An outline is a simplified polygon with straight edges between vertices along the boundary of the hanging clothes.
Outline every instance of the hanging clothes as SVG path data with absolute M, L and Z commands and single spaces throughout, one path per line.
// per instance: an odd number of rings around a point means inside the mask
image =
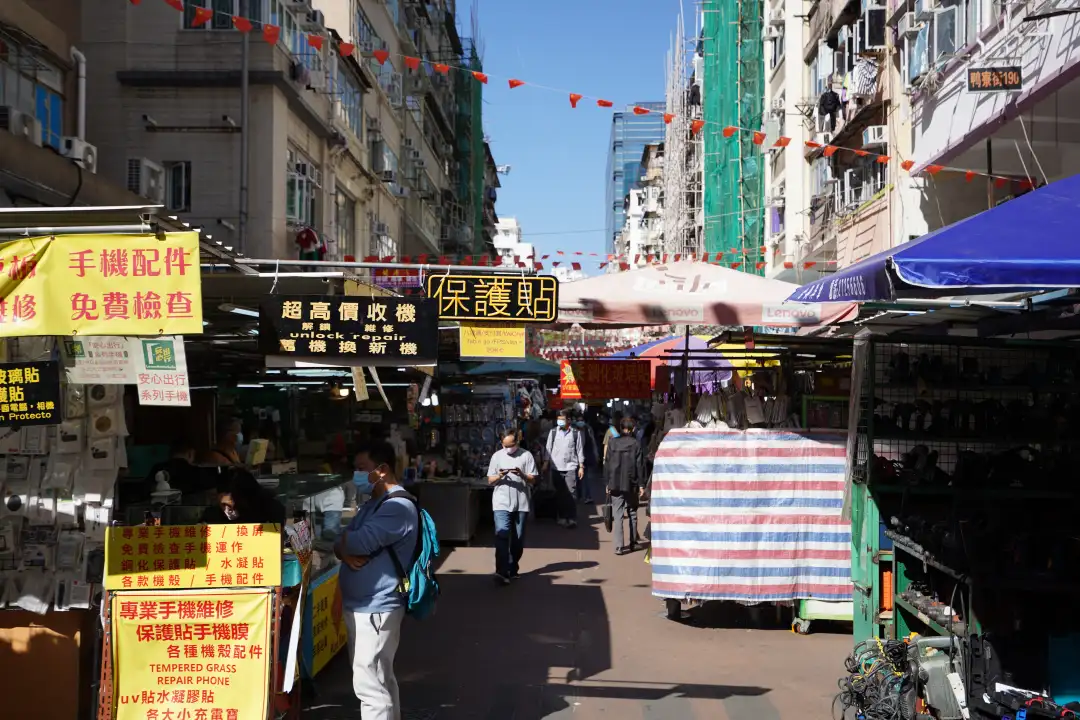
M 819 99 L 818 108 L 819 127 L 821 132 L 834 132 L 836 125 L 836 120 L 837 114 L 842 105 L 839 95 L 831 89 L 824 92 Z
M 854 95 L 867 96 L 873 95 L 876 90 L 876 85 L 879 69 L 877 61 L 875 59 L 867 57 L 861 57 L 856 61 L 853 73 L 852 91 Z

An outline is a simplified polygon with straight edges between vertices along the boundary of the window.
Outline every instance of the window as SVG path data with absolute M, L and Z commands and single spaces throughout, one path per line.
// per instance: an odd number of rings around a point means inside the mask
M 776 28 L 777 34 L 771 38 L 772 44 L 769 69 L 774 69 L 782 63 L 785 55 L 785 30 L 782 25 L 781 27 Z
M 191 30 L 230 30 L 234 29 L 232 17 L 242 15 L 258 26 L 268 18 L 267 8 L 267 0 L 247 0 L 247 9 L 241 14 L 241 0 L 186 0 L 183 16 L 183 28 Z M 198 26 L 194 26 L 195 8 L 207 8 L 213 11 L 213 18 L 208 22 Z
M 27 47 L 18 44 L 11 40 L 0 40 L 0 106 L 10 106 L 38 120 L 41 125 L 41 140 L 43 145 L 60 149 L 64 132 L 64 104 L 63 89 L 64 73 L 56 66 Z
M 307 158 L 298 152 L 289 150 L 287 156 L 286 207 L 286 218 L 290 223 L 311 228 L 314 224 L 319 171 Z
M 885 47 L 886 21 L 886 8 L 879 5 L 867 5 L 855 25 L 855 52 L 860 53 Z
M 176 212 L 191 212 L 191 161 L 178 161 L 162 163 L 165 170 L 165 203 L 168 210 Z
M 338 252 L 344 255 L 351 255 L 355 256 L 359 254 L 356 239 L 356 205 L 355 200 L 339 190 L 335 196 L 335 223 Z
M 339 118 L 348 125 L 358 140 L 363 142 L 364 132 L 364 116 L 362 110 L 362 92 L 359 85 L 352 75 L 346 63 L 336 60 L 333 92 L 337 95 L 339 101 L 337 111 Z

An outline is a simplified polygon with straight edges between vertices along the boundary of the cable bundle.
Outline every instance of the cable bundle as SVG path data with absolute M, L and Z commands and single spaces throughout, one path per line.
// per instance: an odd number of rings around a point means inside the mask
M 840 690 L 833 703 L 834 719 L 855 718 L 859 720 L 911 720 L 914 716 L 914 699 L 911 692 L 913 688 L 908 657 L 909 645 L 903 641 L 874 639 L 860 643 L 845 661 L 845 668 L 849 674 L 838 682 Z

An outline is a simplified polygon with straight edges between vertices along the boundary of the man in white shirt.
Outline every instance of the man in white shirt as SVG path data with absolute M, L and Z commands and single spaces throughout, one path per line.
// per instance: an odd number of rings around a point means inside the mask
M 553 465 L 553 476 L 558 512 L 558 524 L 565 527 L 573 528 L 577 526 L 577 509 L 576 492 L 577 484 L 584 476 L 584 444 L 581 434 L 570 424 L 568 411 L 563 410 L 558 413 L 556 427 L 548 433 L 545 447 L 547 454 L 545 461 L 545 471 Z
M 505 585 L 517 577 L 524 544 L 526 520 L 530 511 L 530 489 L 538 474 L 534 457 L 531 453 L 521 448 L 517 431 L 512 429 L 506 431 L 501 439 L 502 448 L 491 457 L 488 473 L 488 482 L 494 486 L 493 499 L 493 508 L 496 531 L 495 546 L 496 581 Z

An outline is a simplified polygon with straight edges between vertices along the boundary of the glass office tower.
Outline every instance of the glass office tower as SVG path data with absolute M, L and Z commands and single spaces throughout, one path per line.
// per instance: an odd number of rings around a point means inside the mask
M 606 182 L 607 187 L 605 213 L 606 221 L 606 252 L 613 253 L 616 237 L 623 227 L 625 217 L 624 200 L 630 190 L 640 179 L 640 161 L 646 144 L 663 142 L 665 135 L 665 125 L 663 119 L 665 102 L 643 102 L 635 105 L 650 110 L 650 114 L 638 115 L 633 112 L 633 106 L 629 106 L 622 112 L 614 112 L 609 145 Z

